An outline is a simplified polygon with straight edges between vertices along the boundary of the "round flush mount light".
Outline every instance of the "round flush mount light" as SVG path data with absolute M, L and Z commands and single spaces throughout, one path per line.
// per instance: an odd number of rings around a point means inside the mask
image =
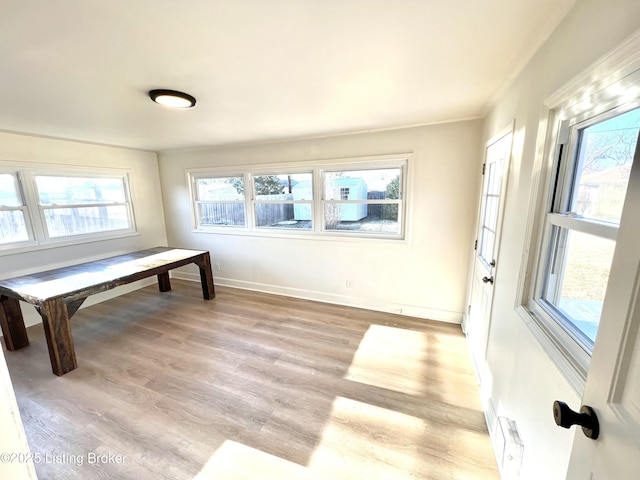
M 189 108 L 194 106 L 197 100 L 191 95 L 179 91 L 163 89 L 156 89 L 149 91 L 149 97 L 155 102 L 162 105 L 175 108 Z

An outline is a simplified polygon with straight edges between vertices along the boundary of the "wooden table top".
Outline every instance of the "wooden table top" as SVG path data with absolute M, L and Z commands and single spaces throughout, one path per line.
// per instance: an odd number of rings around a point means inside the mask
M 160 272 L 165 271 L 168 266 L 175 267 L 188 264 L 195 258 L 208 252 L 204 251 L 166 247 L 157 247 L 80 264 L 12 278 L 0 280 L 0 294 L 19 299 L 33 304 L 37 304 L 51 298 L 62 297 L 66 299 L 83 298 L 89 295 L 114 288 L 138 276 L 142 278 L 153 275 L 150 271 L 156 270 Z

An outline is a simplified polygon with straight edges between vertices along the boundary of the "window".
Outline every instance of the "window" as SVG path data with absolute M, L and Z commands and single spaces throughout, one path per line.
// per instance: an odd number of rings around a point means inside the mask
M 29 223 L 28 213 L 23 194 L 21 190 L 18 173 L 0 173 L 0 246 L 5 246 L 19 244 L 32 240 L 32 234 L 30 230 Z
M 596 338 L 620 220 L 632 163 L 636 149 L 640 127 L 640 108 L 625 108 L 608 111 L 587 119 L 576 118 L 562 123 L 560 137 L 566 137 L 558 146 L 552 175 L 548 208 L 544 218 L 542 246 L 538 261 L 537 278 L 530 307 L 546 328 L 562 346 L 574 365 L 585 375 Z
M 104 169 L 96 170 L 77 169 L 66 167 L 49 167 L 45 172 L 36 167 L 25 166 L 13 170 L 4 166 L 0 172 L 0 251 L 4 254 L 30 250 L 46 244 L 77 243 L 89 239 L 110 238 L 135 233 L 135 226 L 127 173 Z
M 204 232 L 230 232 L 250 234 L 262 234 L 266 232 L 308 235 L 334 235 L 403 239 L 404 235 L 404 213 L 406 209 L 403 196 L 408 158 L 404 156 L 354 160 L 312 165 L 308 162 L 283 166 L 273 165 L 257 167 L 245 167 L 242 174 L 229 175 L 222 169 L 189 171 L 196 230 Z
M 259 228 L 312 229 L 313 225 L 313 182 L 311 173 L 298 173 L 296 174 L 259 175 L 253 176 L 255 226 Z
M 217 226 L 246 226 L 245 205 L 245 184 L 243 175 L 215 177 L 205 176 L 194 178 L 196 214 L 196 220 L 198 227 Z
M 125 177 L 39 175 L 34 175 L 39 209 L 45 225 L 48 238 L 56 238 L 132 229 L 133 224 Z
M 482 209 L 480 219 L 480 233 L 477 248 L 479 257 L 487 267 L 496 265 L 493 258 L 497 231 L 502 179 L 503 160 L 501 156 L 499 159 L 487 162 L 483 168 L 484 175 L 483 178 L 485 183 L 482 195 Z
M 401 230 L 401 214 L 402 196 L 401 181 L 402 171 L 400 167 L 375 169 L 328 171 L 323 174 L 324 196 L 323 207 L 324 229 L 346 232 L 351 232 L 383 234 L 398 234 Z

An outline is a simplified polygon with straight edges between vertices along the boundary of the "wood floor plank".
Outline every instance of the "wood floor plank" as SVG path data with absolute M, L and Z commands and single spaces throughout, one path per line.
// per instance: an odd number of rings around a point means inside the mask
M 229 478 L 364 479 L 498 479 L 498 475 L 478 396 L 478 388 L 460 326 L 219 286 L 214 301 L 204 301 L 197 284 L 172 279 L 172 290 L 159 295 L 154 285 L 78 311 L 71 322 L 79 368 L 60 378 L 51 374 L 42 326 L 29 327 L 30 347 L 5 353 L 32 452 L 56 461 L 40 461 L 35 467 L 41 479 L 225 479 Z M 106 461 L 88 463 L 91 454 Z

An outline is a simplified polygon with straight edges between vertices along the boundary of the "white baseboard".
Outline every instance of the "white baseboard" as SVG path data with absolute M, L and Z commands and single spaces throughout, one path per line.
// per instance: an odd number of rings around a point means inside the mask
M 242 281 L 225 278 L 216 277 L 214 281 L 217 285 L 269 293 L 322 302 L 409 316 L 417 318 L 440 321 L 448 323 L 461 324 L 463 313 L 403 304 L 385 301 L 376 301 L 355 297 L 281 286 Z M 151 277 L 88 297 L 81 309 L 157 283 L 156 277 Z M 31 305 L 21 302 L 21 308 L 26 328 L 38 324 L 43 320 Z M 170 271 L 171 277 L 200 283 L 200 274 L 176 271 Z
M 495 428 L 497 417 L 493 403 L 490 398 L 484 403 L 483 408 L 485 419 L 492 443 L 495 445 Z
M 476 370 L 476 377 L 479 384 L 482 408 L 493 452 L 496 459 L 496 463 L 500 474 L 500 478 L 504 480 L 514 478 L 506 475 L 503 469 L 503 455 L 505 447 L 504 442 L 504 438 L 500 438 L 499 433 L 499 419 L 491 395 L 491 391 L 492 377 L 490 372 L 486 372 L 484 384 L 481 381 L 475 360 L 473 363 Z
M 424 319 L 435 320 L 450 323 L 461 324 L 462 318 L 462 312 L 456 312 L 402 304 L 385 301 L 373 301 L 369 299 L 295 288 L 237 280 L 215 276 L 216 285 L 269 293 L 303 299 L 335 304 L 409 316 Z M 178 271 L 171 271 L 171 277 L 191 281 L 200 282 L 200 274 Z

